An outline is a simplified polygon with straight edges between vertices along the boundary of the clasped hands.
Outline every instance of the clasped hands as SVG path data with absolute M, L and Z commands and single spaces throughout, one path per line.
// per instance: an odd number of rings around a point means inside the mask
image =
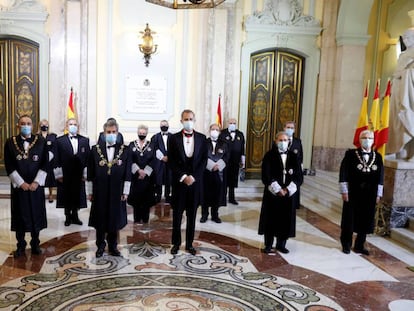
M 33 182 L 29 184 L 25 182 L 19 187 L 24 191 L 36 191 L 39 185 L 37 182 Z

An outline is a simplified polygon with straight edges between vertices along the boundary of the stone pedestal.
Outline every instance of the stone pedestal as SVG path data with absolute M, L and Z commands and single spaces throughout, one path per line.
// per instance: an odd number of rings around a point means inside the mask
M 386 158 L 384 165 L 384 195 L 383 200 L 386 205 L 391 207 L 390 228 L 403 227 L 406 225 L 409 216 L 414 217 L 414 162 L 409 161 Z

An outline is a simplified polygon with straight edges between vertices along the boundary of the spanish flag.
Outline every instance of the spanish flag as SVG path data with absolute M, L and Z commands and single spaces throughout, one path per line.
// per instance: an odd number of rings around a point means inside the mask
M 67 110 L 67 119 L 75 118 L 74 98 L 73 92 L 73 88 L 71 88 L 69 99 Z
M 383 159 L 385 155 L 385 150 L 386 144 L 388 141 L 389 118 L 390 99 L 391 91 L 391 83 L 389 79 L 388 81 L 386 91 L 384 97 L 381 113 L 380 127 L 378 132 L 377 141 L 376 140 L 377 151 L 382 155 Z
M 358 148 L 360 147 L 359 136 L 361 132 L 367 129 L 368 129 L 368 94 L 369 80 L 366 85 L 363 99 L 361 107 L 360 114 L 356 130 L 354 136 L 353 144 Z
M 222 128 L 222 120 L 221 103 L 221 94 L 219 94 L 217 110 L 216 117 L 216 123 L 220 126 L 218 127 Z
M 374 132 L 374 141 L 375 149 L 377 146 L 377 141 L 378 133 L 380 126 L 380 116 L 379 95 L 379 79 L 376 84 L 375 93 L 374 91 L 374 96 L 370 112 L 369 121 L 369 129 Z

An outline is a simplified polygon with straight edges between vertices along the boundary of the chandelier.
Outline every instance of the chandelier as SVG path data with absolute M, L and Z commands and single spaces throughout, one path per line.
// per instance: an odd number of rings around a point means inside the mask
M 194 9 L 213 8 L 222 3 L 226 1 L 224 0 L 146 0 L 146 2 L 152 3 L 158 5 L 173 9 Z

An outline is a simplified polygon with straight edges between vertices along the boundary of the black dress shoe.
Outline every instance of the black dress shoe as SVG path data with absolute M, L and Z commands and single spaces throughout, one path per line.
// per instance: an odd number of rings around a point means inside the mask
M 221 219 L 219 217 L 216 217 L 212 218 L 212 222 L 213 221 L 217 223 L 222 223 Z
M 66 219 L 64 223 L 65 226 L 70 226 L 71 225 L 71 221 L 68 219 Z
M 25 248 L 18 248 L 14 251 L 13 256 L 15 258 L 17 258 L 23 255 L 25 255 Z
M 186 250 L 188 252 L 192 255 L 195 255 L 197 251 L 196 250 L 195 248 L 191 246 L 192 247 L 187 247 Z
M 349 248 L 345 248 L 345 246 L 342 250 L 342 252 L 346 254 L 350 254 L 350 249 Z
M 367 255 L 369 255 L 369 251 L 368 250 L 364 248 L 360 249 L 359 248 L 355 248 L 352 250 L 356 253 L 359 253 L 365 255 L 369 256 Z
M 96 258 L 98 258 L 102 257 L 104 253 L 104 249 L 98 249 L 96 252 Z
M 76 218 L 72 219 L 71 223 L 74 224 L 79 225 L 83 225 L 83 223 L 79 218 Z
M 286 254 L 290 252 L 289 251 L 287 248 L 283 247 L 277 247 L 276 249 L 282 253 Z
M 179 247 L 178 245 L 173 245 L 170 251 L 170 253 L 174 255 L 178 253 Z
M 262 253 L 268 254 L 272 252 L 271 247 L 265 247 L 262 251 L 264 252 Z
M 38 246 L 34 247 L 31 248 L 31 253 L 35 255 L 40 255 L 42 253 L 40 247 Z
M 200 220 L 200 223 L 205 223 L 207 220 L 207 216 L 202 216 Z
M 234 205 L 238 205 L 239 204 L 234 198 L 233 200 L 229 200 L 229 204 L 230 203 Z
M 111 249 L 113 250 L 109 250 L 109 254 L 113 256 L 120 257 L 121 255 L 120 251 L 117 249 Z

